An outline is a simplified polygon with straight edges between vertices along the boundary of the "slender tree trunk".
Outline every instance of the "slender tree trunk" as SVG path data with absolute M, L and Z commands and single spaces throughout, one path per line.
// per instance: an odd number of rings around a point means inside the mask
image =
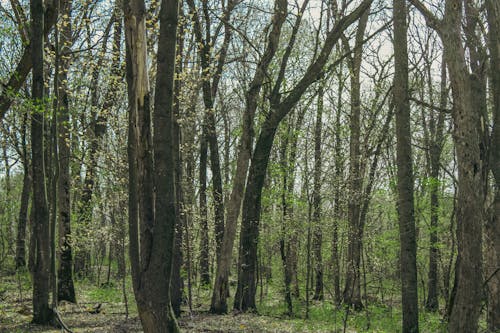
M 431 185 L 430 192 L 430 206 L 431 210 L 430 215 L 430 237 L 429 260 L 428 287 L 428 293 L 425 308 L 429 311 L 436 311 L 439 309 L 438 276 L 438 258 L 439 254 L 438 245 L 439 207 L 439 179 L 440 163 L 443 141 L 444 119 L 444 112 L 440 111 L 436 122 L 432 116 L 430 124 L 432 140 L 429 144 L 430 148 L 429 152 Z M 446 108 L 448 95 L 448 90 L 446 84 L 446 65 L 443 57 L 443 62 L 441 70 L 441 80 L 440 107 L 442 110 Z M 431 81 L 429 87 L 431 90 Z
M 362 185 L 360 143 L 361 95 L 360 74 L 363 50 L 362 48 L 369 12 L 368 10 L 360 19 L 356 35 L 356 40 L 354 54 L 350 62 L 351 78 L 351 103 L 350 126 L 350 156 L 349 181 L 350 193 L 348 207 L 348 218 L 349 222 L 347 264 L 347 269 L 343 299 L 344 303 L 352 307 L 356 310 L 360 310 L 364 307 L 361 300 L 360 279 L 361 281 L 360 268 L 360 263 L 362 244 L 362 236 L 363 232 L 360 220 L 362 189 Z
M 172 307 L 176 316 L 179 317 L 181 313 L 181 306 L 183 298 L 184 281 L 181 270 L 184 263 L 183 256 L 183 231 L 186 221 L 186 213 L 184 203 L 183 174 L 182 163 L 182 153 L 180 147 L 182 140 L 180 126 L 180 102 L 179 98 L 181 91 L 182 80 L 180 79 L 182 71 L 182 62 L 184 43 L 184 32 L 182 24 L 178 32 L 177 45 L 176 77 L 174 84 L 173 129 L 173 149 L 175 169 L 176 210 L 177 216 L 176 215 L 175 237 L 171 289 L 170 287 Z
M 85 176 L 78 204 L 78 222 L 80 230 L 77 230 L 77 239 L 80 249 L 75 253 L 74 266 L 75 275 L 81 278 L 88 274 L 91 263 L 91 255 L 89 247 L 89 241 L 84 234 L 90 226 L 93 212 L 92 200 L 96 186 L 98 162 L 98 154 L 101 144 L 103 138 L 106 133 L 107 114 L 113 105 L 109 100 L 112 96 L 108 96 L 108 101 L 98 113 L 99 103 L 99 90 L 102 86 L 99 83 L 99 76 L 104 60 L 111 28 L 117 19 L 117 11 L 116 8 L 104 32 L 102 47 L 99 52 L 97 63 L 95 69 L 92 73 L 90 98 L 91 102 L 90 141 L 88 155 L 88 162 L 86 166 Z M 111 84 L 110 92 L 115 89 Z M 119 82 L 114 77 L 111 81 Z
M 394 103 L 396 111 L 397 164 L 397 178 L 398 200 L 397 207 L 399 219 L 400 249 L 400 271 L 402 287 L 402 308 L 403 314 L 402 333 L 418 332 L 418 301 L 416 255 L 416 237 L 414 215 L 413 180 L 410 117 L 410 110 L 408 86 L 407 22 L 407 9 L 405 0 L 393 0 L 394 32 L 395 71 L 394 82 Z
M 362 15 L 371 4 L 371 0 L 365 0 L 353 11 L 338 21 L 335 27 L 329 32 L 317 59 L 308 67 L 306 72 L 289 94 L 281 101 L 279 90 L 280 79 L 274 89 L 276 93 L 271 96 L 271 110 L 261 127 L 260 132 L 251 161 L 243 205 L 243 211 L 240 238 L 240 265 L 238 277 L 238 284 L 234 306 L 236 310 L 245 311 L 256 309 L 255 301 L 256 285 L 257 246 L 259 239 L 259 230 L 262 192 L 271 150 L 276 132 L 280 122 L 291 111 L 310 85 L 320 78 L 322 70 L 334 46 L 341 36 L 342 32 Z M 287 2 L 283 0 L 278 0 L 276 10 L 286 18 L 287 8 Z M 286 51 L 281 64 L 280 74 L 283 74 L 287 64 Z
M 257 102 L 267 69 L 277 49 L 283 21 L 277 21 L 274 25 L 269 37 L 268 44 L 263 56 L 258 65 L 253 79 L 245 96 L 246 106 L 242 121 L 242 133 L 238 148 L 238 153 L 233 186 L 227 206 L 226 221 L 220 259 L 218 261 L 214 286 L 211 304 L 211 312 L 216 313 L 226 313 L 228 308 L 227 303 L 229 284 L 229 276 L 232 259 L 232 252 L 236 235 L 237 223 L 240 211 L 245 188 L 245 182 L 247 178 L 247 172 L 252 151 L 253 135 L 253 125 L 255 114 L 257 107 Z
M 313 246 L 316 280 L 315 291 L 313 299 L 318 300 L 323 300 L 324 296 L 323 287 L 323 274 L 322 251 L 322 237 L 323 237 L 321 225 L 321 198 L 322 154 L 322 124 L 323 102 L 323 87 L 321 82 L 320 84 L 317 108 L 316 121 L 314 133 L 314 162 L 315 160 L 313 173 L 314 171 L 313 192 L 313 207 L 312 222 L 314 230 L 313 236 Z
M 31 26 L 32 30 L 31 39 L 31 52 L 33 68 L 32 75 L 32 97 L 34 101 L 34 106 L 31 119 L 31 134 L 33 185 L 34 231 L 35 253 L 33 271 L 33 324 L 49 324 L 54 314 L 49 307 L 49 285 L 50 251 L 49 214 L 46 193 L 46 183 L 44 163 L 44 127 L 45 121 L 44 106 L 44 38 L 43 33 L 44 21 L 43 0 L 31 0 L 30 4 L 31 12 Z
M 23 116 L 21 138 L 23 167 L 24 171 L 23 178 L 23 184 L 20 202 L 19 219 L 17 232 L 16 249 L 16 269 L 22 268 L 26 267 L 26 230 L 28 219 L 28 212 L 31 190 L 32 181 L 31 176 L 31 167 L 29 163 L 30 159 L 28 156 L 26 140 L 27 121 L 28 117 L 27 112 Z
M 200 166 L 199 173 L 200 191 L 199 189 L 200 229 L 201 234 L 200 241 L 200 256 L 199 260 L 200 278 L 200 283 L 205 286 L 210 285 L 210 263 L 209 238 L 208 215 L 206 191 L 207 177 L 207 157 L 208 147 L 205 134 L 200 137 Z M 206 131 L 205 127 L 203 125 L 203 133 Z
M 72 1 L 68 1 L 61 9 L 63 21 L 62 27 L 60 33 L 60 52 L 62 55 L 60 63 L 59 83 L 58 92 L 59 104 L 58 129 L 58 161 L 59 165 L 58 192 L 59 196 L 58 201 L 59 235 L 59 251 L 58 284 L 57 298 L 59 301 L 64 300 L 75 303 L 76 301 L 72 272 L 72 267 L 73 261 L 72 257 L 71 236 L 71 215 L 70 192 L 71 187 L 70 168 L 70 149 L 69 108 L 69 100 L 67 82 L 70 63 L 69 55 L 71 48 L 72 42 L 71 13 Z

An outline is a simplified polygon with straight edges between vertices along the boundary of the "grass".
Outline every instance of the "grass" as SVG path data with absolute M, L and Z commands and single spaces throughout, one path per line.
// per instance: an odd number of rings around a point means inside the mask
M 276 333 L 293 332 L 334 332 L 348 332 L 382 332 L 395 333 L 401 331 L 401 309 L 396 302 L 379 302 L 371 303 L 361 312 L 348 311 L 342 307 L 338 307 L 329 300 L 322 302 L 311 302 L 309 309 L 309 319 L 305 319 L 305 301 L 298 299 L 294 299 L 294 317 L 285 316 L 286 311 L 279 285 L 271 282 L 268 293 L 264 295 L 261 302 L 257 296 L 258 314 L 242 314 L 212 315 L 207 312 L 210 301 L 210 291 L 202 288 L 193 290 L 193 313 L 189 314 L 186 306 L 179 322 L 184 332 L 272 332 Z M 117 283 L 102 287 L 97 287 L 87 280 L 76 282 L 78 305 L 63 303 L 59 308 L 66 322 L 75 332 L 141 332 L 140 322 L 137 317 L 137 311 L 131 290 L 130 279 L 128 279 L 126 285 L 129 308 L 129 318 L 125 319 L 125 306 L 121 286 Z M 55 333 L 61 331 L 46 327 L 39 327 L 29 324 L 31 317 L 31 281 L 28 273 L 19 276 L 13 275 L 0 277 L 0 332 L 34 332 Z M 420 311 L 420 333 L 437 333 L 446 332 L 446 326 L 442 321 L 440 314 Z M 99 303 L 103 303 L 103 312 L 96 315 L 89 314 L 88 310 Z M 22 287 L 23 299 L 19 298 L 19 283 Z

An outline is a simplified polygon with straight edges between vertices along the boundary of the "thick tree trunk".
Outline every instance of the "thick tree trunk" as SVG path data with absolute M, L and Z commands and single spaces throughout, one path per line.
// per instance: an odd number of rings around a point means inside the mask
M 486 226 L 486 243 L 487 247 L 485 276 L 487 284 L 488 294 L 488 314 L 487 318 L 489 331 L 495 332 L 500 330 L 500 269 L 499 265 L 500 259 L 500 150 L 497 148 L 500 147 L 500 4 L 498 1 L 488 0 L 487 3 L 489 30 L 490 28 L 489 40 L 491 75 L 491 80 L 493 92 L 493 130 L 491 135 L 490 150 L 490 167 L 495 180 L 496 190 L 495 199 L 491 208 L 491 217 Z
M 32 164 L 33 179 L 34 237 L 35 246 L 33 273 L 33 324 L 49 324 L 53 317 L 53 313 L 49 306 L 49 279 L 50 255 L 49 214 L 46 193 L 46 184 L 44 164 L 44 128 L 45 120 L 44 108 L 44 40 L 43 29 L 44 25 L 43 0 L 31 0 L 30 4 L 31 12 L 31 52 L 33 68 L 32 75 L 32 97 L 34 101 L 34 108 L 32 112 L 31 130 Z
M 396 120 L 397 156 L 397 180 L 398 200 L 397 207 L 399 219 L 400 251 L 400 271 L 402 287 L 402 308 L 403 316 L 402 333 L 415 333 L 419 331 L 418 322 L 418 301 L 416 255 L 416 237 L 414 213 L 414 204 L 413 189 L 414 185 L 413 174 L 410 117 L 410 110 L 408 85 L 407 16 L 406 0 L 393 0 L 395 70 L 393 90 Z
M 455 143 L 458 166 L 457 239 L 459 262 L 456 273 L 457 277 L 456 293 L 449 321 L 449 332 L 476 332 L 478 328 L 478 321 L 481 307 L 482 283 L 482 251 L 483 193 L 479 139 L 477 127 L 479 114 L 475 111 L 471 95 L 472 89 L 461 38 L 461 22 L 462 0 L 448 0 L 446 4 L 445 19 L 441 37 L 443 41 L 445 56 L 448 66 L 453 95 L 454 105 L 453 115 L 454 129 L 453 135 Z
M 149 101 L 149 86 L 147 70 L 147 48 L 145 22 L 145 3 L 141 0 L 126 0 L 124 5 L 126 36 L 128 95 L 129 99 L 129 216 L 130 250 L 134 291 L 144 332 L 178 332 L 179 330 L 170 301 L 170 288 L 175 237 L 176 211 L 173 136 L 173 94 L 178 6 L 177 0 L 163 0 L 160 11 L 160 33 L 158 45 L 157 76 L 154 113 L 153 118 L 155 134 L 151 146 L 151 135 Z M 153 171 L 152 153 L 154 153 L 154 176 Z

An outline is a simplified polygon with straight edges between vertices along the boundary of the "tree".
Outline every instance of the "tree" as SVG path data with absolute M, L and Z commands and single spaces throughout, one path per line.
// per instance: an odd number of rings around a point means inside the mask
M 361 310 L 363 306 L 361 299 L 360 282 L 361 284 L 360 264 L 362 249 L 362 238 L 364 226 L 361 223 L 360 217 L 361 209 L 362 184 L 360 144 L 361 92 L 360 76 L 363 50 L 364 36 L 368 20 L 369 10 L 361 16 L 356 33 L 355 44 L 355 49 L 352 50 L 353 54 L 349 62 L 351 74 L 351 109 L 349 126 L 350 130 L 349 159 L 350 157 L 349 174 L 349 191 L 348 214 L 349 225 L 347 263 L 347 270 L 343 295 L 343 302 L 349 306 L 353 306 L 355 310 Z M 344 39 L 344 47 L 349 49 L 348 42 Z
M 223 313 L 227 312 L 227 304 L 230 268 L 232 259 L 232 251 L 236 235 L 237 223 L 241 207 L 252 149 L 254 132 L 253 125 L 259 95 L 267 73 L 268 68 L 278 48 L 281 30 L 285 17 L 275 2 L 275 8 L 272 28 L 268 38 L 268 43 L 255 71 L 252 81 L 245 95 L 245 101 L 246 105 L 242 121 L 242 134 L 238 146 L 237 160 L 234 181 L 227 208 L 226 221 L 222 243 L 220 260 L 218 260 L 216 272 L 215 283 L 212 296 L 211 307 L 211 312 L 218 313 Z
M 400 249 L 400 270 L 402 289 L 402 301 L 403 313 L 402 332 L 407 333 L 418 332 L 418 302 L 417 279 L 416 250 L 417 250 L 415 224 L 413 189 L 414 185 L 411 140 L 410 111 L 408 81 L 407 10 L 405 0 L 393 0 L 394 16 L 394 59 L 395 63 L 394 82 L 394 100 L 396 119 L 397 156 L 397 181 L 398 199 L 397 206 L 399 221 Z
M 339 20 L 333 28 L 328 32 L 325 43 L 318 53 L 318 57 L 308 67 L 306 71 L 299 81 L 285 98 L 281 99 L 280 88 L 283 81 L 288 59 L 286 51 L 280 65 L 280 71 L 270 98 L 271 110 L 267 115 L 261 127 L 260 133 L 254 149 L 247 180 L 247 187 L 243 203 L 243 211 L 240 238 L 240 265 L 237 292 L 235 298 L 235 309 L 243 311 L 255 310 L 257 247 L 259 236 L 259 227 L 261 207 L 261 195 L 271 150 L 278 125 L 281 121 L 293 108 L 310 85 L 320 78 L 331 51 L 345 29 L 358 19 L 367 9 L 371 5 L 371 0 L 365 0 L 353 11 Z M 280 12 L 287 13 L 287 2 L 279 0 L 278 4 Z
M 482 234 L 484 197 L 483 192 L 483 184 L 478 130 L 479 116 L 475 109 L 471 77 L 465 56 L 466 50 L 462 42 L 462 20 L 463 0 L 446 0 L 444 17 L 440 20 L 419 0 L 410 1 L 420 12 L 424 16 L 428 26 L 434 29 L 440 36 L 444 49 L 444 55 L 448 67 L 454 105 L 452 115 L 454 126 L 453 138 L 455 143 L 458 167 L 457 230 L 458 255 L 455 273 L 455 287 L 456 293 L 453 300 L 449 321 L 449 332 L 477 332 L 482 289 Z
M 500 330 L 500 274 L 498 263 L 500 260 L 500 155 L 498 147 L 500 146 L 500 36 L 500 2 L 489 0 L 486 2 L 487 8 L 487 14 L 489 29 L 489 38 L 491 85 L 493 100 L 493 129 L 491 134 L 490 151 L 490 166 L 496 186 L 496 190 L 493 203 L 491 207 L 491 215 L 488 220 L 486 226 L 485 240 L 488 251 L 486 258 L 487 269 L 485 271 L 485 277 L 488 289 L 488 328 L 493 332 Z
M 145 25 L 145 5 L 143 0 L 127 0 L 124 4 L 127 59 L 127 75 L 129 106 L 129 140 L 128 145 L 129 167 L 129 219 L 130 253 L 134 292 L 144 332 L 178 332 L 179 330 L 170 301 L 170 285 L 177 218 L 176 208 L 173 137 L 173 100 L 178 10 L 178 0 L 162 0 L 159 17 L 160 29 L 158 44 L 156 90 L 153 115 L 154 137 L 152 138 L 150 103 L 147 63 L 147 49 Z
M 57 202 L 58 206 L 59 232 L 59 248 L 60 254 L 58 272 L 58 286 L 57 297 L 58 301 L 63 300 L 76 303 L 75 291 L 73 281 L 73 264 L 71 240 L 71 209 L 70 200 L 71 196 L 70 159 L 70 130 L 69 125 L 70 115 L 68 90 L 67 86 L 70 61 L 69 55 L 73 41 L 72 35 L 71 20 L 72 2 L 71 0 L 64 3 L 61 9 L 62 19 L 62 25 L 59 43 L 61 49 L 56 51 L 63 56 L 60 57 L 57 79 L 58 91 L 57 111 L 58 115 L 58 157 L 59 169 L 58 186 L 58 198 Z
M 37 324 L 49 324 L 53 318 L 53 313 L 49 306 L 49 279 L 50 257 L 49 214 L 46 193 L 46 178 L 44 164 L 45 153 L 44 136 L 45 117 L 44 66 L 44 13 L 42 0 L 30 0 L 31 16 L 31 45 L 32 79 L 32 93 L 33 105 L 31 121 L 32 177 L 34 219 L 34 230 L 35 254 L 33 272 L 33 322 Z

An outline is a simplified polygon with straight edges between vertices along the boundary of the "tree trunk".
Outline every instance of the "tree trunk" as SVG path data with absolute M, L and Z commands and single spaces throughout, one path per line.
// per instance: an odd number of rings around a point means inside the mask
M 104 60 L 111 28 L 117 19 L 117 13 L 116 8 L 104 32 L 102 47 L 98 53 L 98 58 L 96 66 L 92 74 L 90 93 L 91 104 L 90 123 L 90 132 L 88 158 L 80 199 L 78 203 L 78 222 L 79 228 L 76 236 L 80 249 L 75 253 L 74 266 L 75 275 L 81 278 L 88 274 L 91 263 L 91 256 L 88 237 L 84 234 L 90 226 L 92 220 L 93 208 L 93 204 L 92 200 L 94 193 L 96 184 L 98 163 L 98 155 L 102 140 L 106 132 L 107 115 L 110 109 L 113 105 L 111 96 L 106 96 L 107 100 L 100 111 L 98 113 L 99 103 L 99 90 L 102 86 L 99 83 L 99 76 Z M 116 84 L 119 81 L 113 77 L 111 82 Z M 111 83 L 109 92 L 115 90 L 114 86 Z M 116 74 L 116 68 L 113 73 Z
M 428 144 L 429 148 L 430 176 L 431 181 L 430 196 L 430 237 L 429 260 L 428 285 L 428 293 L 425 308 L 429 311 L 436 311 L 439 309 L 438 276 L 438 259 L 439 253 L 438 246 L 439 206 L 439 180 L 440 162 L 443 143 L 444 117 L 444 111 L 440 111 L 436 124 L 433 115 L 430 122 L 432 141 Z M 441 78 L 440 109 L 442 110 L 446 108 L 448 95 L 448 90 L 446 84 L 446 67 L 444 57 L 441 72 Z M 431 80 L 428 87 L 431 89 Z
M 419 332 L 418 321 L 418 301 L 416 255 L 416 236 L 414 214 L 414 204 L 413 189 L 414 185 L 413 174 L 410 119 L 410 110 L 408 86 L 407 20 L 407 9 L 405 0 L 393 0 L 395 69 L 394 82 L 394 100 L 396 119 L 397 156 L 397 179 L 398 201 L 397 206 L 399 221 L 400 249 L 400 271 L 402 287 L 402 310 L 403 316 L 402 329 L 403 333 Z
M 33 272 L 33 323 L 45 325 L 50 323 L 53 317 L 53 313 L 49 306 L 49 279 L 50 255 L 49 214 L 46 193 L 46 183 L 44 165 L 44 126 L 45 122 L 44 87 L 44 38 L 43 34 L 44 20 L 43 0 L 30 0 L 32 37 L 31 42 L 31 52 L 33 68 L 32 75 L 32 97 L 34 101 L 34 107 L 32 111 L 31 134 L 33 185 L 34 231 L 35 253 Z
M 22 268 L 26 267 L 26 230 L 28 219 L 28 212 L 31 190 L 31 185 L 32 181 L 31 177 L 30 164 L 27 150 L 26 137 L 27 122 L 28 116 L 26 112 L 23 116 L 22 129 L 21 135 L 23 170 L 24 171 L 23 178 L 23 184 L 20 202 L 19 218 L 18 225 L 16 245 L 16 269 Z
M 238 148 L 238 154 L 236 164 L 236 169 L 233 186 L 227 206 L 226 221 L 223 238 L 220 257 L 218 261 L 214 286 L 211 303 L 211 312 L 216 313 L 226 313 L 228 308 L 227 303 L 229 284 L 229 276 L 232 259 L 232 252 L 236 235 L 237 223 L 240 212 L 242 202 L 249 163 L 252 151 L 253 135 L 253 125 L 255 114 L 257 107 L 257 101 L 267 69 L 277 49 L 283 21 L 276 21 L 270 34 L 268 44 L 263 56 L 259 63 L 249 88 L 245 96 L 246 106 L 242 121 L 242 133 Z
M 319 53 L 318 58 L 308 67 L 306 72 L 296 85 L 284 99 L 280 101 L 279 87 L 275 89 L 277 94 L 271 96 L 271 111 L 267 115 L 258 138 L 251 161 L 247 183 L 247 188 L 244 196 L 242 222 L 240 236 L 240 265 L 238 277 L 238 284 L 234 306 L 236 310 L 245 311 L 256 309 L 255 300 L 256 284 L 257 246 L 258 245 L 262 190 L 269 160 L 270 154 L 277 128 L 282 119 L 291 111 L 310 85 L 320 78 L 321 73 L 333 47 L 341 36 L 344 30 L 360 17 L 367 10 L 372 0 L 365 0 L 353 11 L 338 21 L 336 25 L 328 34 L 325 42 Z M 276 10 L 286 17 L 288 3 L 284 0 L 278 0 Z M 284 57 L 281 64 L 281 69 L 286 68 L 286 57 Z
M 71 14 L 72 1 L 68 1 L 61 9 L 63 21 L 62 27 L 60 31 L 60 52 L 62 55 L 60 62 L 58 101 L 58 161 L 59 165 L 58 192 L 59 244 L 59 249 L 58 286 L 57 297 L 58 301 L 65 300 L 71 302 L 76 303 L 75 292 L 73 282 L 72 269 L 71 226 L 71 216 L 70 193 L 71 186 L 70 167 L 70 142 L 69 115 L 69 100 L 67 82 L 70 63 L 69 54 L 71 49 L 72 41 Z
M 205 286 L 210 285 L 210 263 L 209 238 L 208 215 L 206 191 L 207 175 L 207 155 L 208 149 L 206 137 L 203 133 L 206 131 L 205 127 L 203 125 L 203 132 L 200 138 L 200 163 L 199 176 L 200 188 L 199 192 L 200 226 L 201 237 L 200 238 L 200 256 L 199 260 L 200 272 L 200 283 Z
M 465 59 L 465 51 L 462 44 L 461 35 L 461 18 L 462 2 L 458 0 L 448 0 L 446 4 L 445 23 L 442 34 L 445 55 L 449 70 L 454 102 L 453 118 L 454 124 L 454 137 L 458 166 L 457 240 L 459 261 L 457 272 L 457 280 L 456 293 L 449 321 L 449 332 L 476 332 L 478 328 L 478 320 L 480 315 L 482 288 L 482 244 L 483 200 L 481 166 L 479 143 L 479 135 L 477 130 L 478 116 L 472 103 L 471 89 L 472 89 Z
M 318 300 L 323 300 L 324 296 L 323 287 L 323 274 L 322 251 L 322 237 L 323 237 L 321 225 L 321 200 L 322 152 L 322 124 L 323 102 L 323 87 L 321 82 L 318 94 L 318 101 L 315 127 L 314 134 L 314 168 L 313 195 L 313 207 L 312 222 L 314 231 L 313 236 L 313 246 L 315 269 L 316 278 L 315 279 L 315 291 L 313 299 Z
M 351 78 L 351 103 L 350 126 L 350 156 L 349 179 L 349 186 L 348 221 L 349 219 L 348 236 L 347 269 L 343 299 L 344 303 L 352 307 L 356 310 L 361 310 L 363 306 L 361 299 L 360 282 L 361 278 L 360 271 L 360 260 L 361 256 L 363 227 L 360 222 L 360 216 L 362 199 L 362 185 L 360 143 L 360 118 L 361 114 L 360 75 L 363 50 L 362 47 L 369 14 L 369 9 L 360 19 L 356 35 L 354 54 L 350 62 Z
M 174 252 L 172 272 L 172 280 L 170 289 L 172 306 L 175 316 L 179 317 L 181 313 L 181 306 L 183 298 L 183 293 L 184 281 L 181 272 L 184 263 L 182 246 L 184 236 L 183 231 L 186 221 L 185 219 L 186 215 L 184 204 L 183 173 L 182 164 L 182 153 L 180 147 L 182 140 L 180 126 L 180 102 L 179 98 L 181 90 L 182 81 L 181 81 L 183 49 L 184 45 L 184 33 L 182 25 L 178 31 L 177 44 L 177 51 L 176 72 L 176 78 L 174 82 L 173 133 L 173 148 L 175 171 L 176 209 L 176 218 L 175 235 Z
M 486 226 L 486 242 L 487 248 L 485 278 L 486 278 L 488 293 L 488 314 L 487 318 L 489 331 L 495 332 L 500 330 L 500 272 L 499 268 L 500 256 L 500 153 L 498 147 L 500 147 L 500 38 L 500 4 L 498 1 L 488 0 L 487 3 L 489 31 L 489 45 L 491 58 L 490 63 L 491 82 L 493 93 L 493 130 L 491 135 L 490 150 L 490 167 L 494 177 L 496 188 L 495 198 L 491 208 L 491 216 Z
M 128 94 L 129 100 L 129 215 L 130 253 L 133 283 L 138 309 L 144 332 L 180 332 L 170 303 L 170 288 L 175 237 L 176 211 L 173 136 L 173 101 L 178 0 L 163 0 L 160 11 L 160 32 L 158 44 L 157 77 L 153 121 L 155 134 L 151 145 L 151 123 L 149 103 L 149 83 L 147 67 L 147 48 L 145 22 L 145 3 L 141 0 L 127 0 L 124 4 L 126 35 Z

